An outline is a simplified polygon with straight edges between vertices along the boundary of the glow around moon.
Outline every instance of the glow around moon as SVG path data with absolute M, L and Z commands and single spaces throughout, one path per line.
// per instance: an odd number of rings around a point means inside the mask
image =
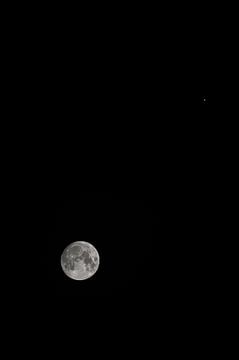
M 72 243 L 65 248 L 62 254 L 61 259 L 61 265 L 63 270 L 66 275 L 72 279 L 77 280 L 83 280 L 87 279 L 91 277 L 95 274 L 99 267 L 99 255 L 97 251 L 93 245 L 87 242 L 79 241 Z

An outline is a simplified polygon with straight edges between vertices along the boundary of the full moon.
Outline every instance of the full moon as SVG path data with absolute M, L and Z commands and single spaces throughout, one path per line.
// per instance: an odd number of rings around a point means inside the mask
M 61 265 L 63 270 L 66 275 L 72 279 L 77 280 L 83 280 L 87 279 L 91 277 L 95 274 L 99 267 L 99 255 L 97 251 L 93 245 L 87 242 L 82 241 L 78 241 L 72 243 L 66 247 L 62 254 L 61 259 Z

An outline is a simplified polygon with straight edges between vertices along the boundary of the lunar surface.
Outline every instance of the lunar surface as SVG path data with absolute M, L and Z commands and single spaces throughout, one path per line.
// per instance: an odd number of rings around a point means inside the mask
M 66 247 L 62 254 L 61 259 L 61 265 L 63 270 L 66 275 L 72 279 L 77 280 L 83 280 L 87 279 L 91 277 L 95 274 L 98 269 L 99 265 L 99 255 L 97 251 L 93 245 L 87 242 L 78 241 L 73 243 Z

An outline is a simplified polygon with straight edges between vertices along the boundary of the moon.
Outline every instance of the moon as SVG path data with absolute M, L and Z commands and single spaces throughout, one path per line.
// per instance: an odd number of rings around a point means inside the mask
M 87 242 L 81 241 L 77 241 L 68 245 L 64 250 L 61 256 L 61 266 L 65 274 L 70 278 L 76 280 L 84 280 L 88 279 L 94 275 L 97 271 L 99 267 L 100 258 L 98 253 L 95 247 L 91 244 Z

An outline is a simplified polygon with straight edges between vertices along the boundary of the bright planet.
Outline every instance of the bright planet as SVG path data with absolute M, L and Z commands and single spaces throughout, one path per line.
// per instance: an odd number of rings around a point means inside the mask
M 91 277 L 95 274 L 99 267 L 99 255 L 95 247 L 91 244 L 87 242 L 81 241 L 76 241 L 67 246 L 64 250 L 61 257 L 61 265 L 64 272 L 69 278 L 76 280 L 83 280 L 87 279 Z

